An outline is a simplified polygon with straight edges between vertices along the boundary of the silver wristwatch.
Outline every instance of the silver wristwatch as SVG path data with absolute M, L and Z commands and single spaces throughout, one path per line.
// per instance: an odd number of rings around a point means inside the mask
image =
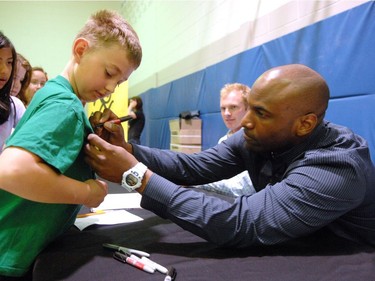
M 142 185 L 142 181 L 143 177 L 147 170 L 147 168 L 143 163 L 139 162 L 134 167 L 123 173 L 121 186 L 127 190 L 129 192 L 131 192 L 138 188 Z

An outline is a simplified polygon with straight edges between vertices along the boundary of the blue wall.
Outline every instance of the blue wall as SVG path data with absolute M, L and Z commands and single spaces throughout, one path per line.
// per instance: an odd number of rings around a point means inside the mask
M 336 123 L 346 125 L 369 141 L 373 160 L 375 159 L 375 115 L 372 111 L 375 107 L 375 3 L 371 1 L 332 17 L 239 54 L 221 62 L 157 88 L 151 89 L 141 95 L 144 102 L 144 108 L 146 116 L 146 125 L 141 140 L 143 144 L 151 147 L 164 148 L 168 149 L 170 141 L 169 120 L 178 117 L 180 112 L 199 109 L 203 120 L 202 149 L 215 145 L 220 137 L 225 134 L 226 128 L 221 119 L 219 101 L 219 92 L 223 85 L 227 83 L 239 82 L 251 85 L 259 75 L 269 68 L 280 65 L 294 63 L 302 63 L 316 70 L 326 79 L 331 91 L 331 99 L 326 119 Z

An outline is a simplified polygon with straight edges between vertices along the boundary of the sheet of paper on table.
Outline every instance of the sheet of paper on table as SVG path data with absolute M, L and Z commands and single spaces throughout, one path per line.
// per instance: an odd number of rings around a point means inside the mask
M 103 202 L 96 208 L 92 209 L 90 214 L 84 217 L 76 218 L 75 225 L 78 229 L 82 230 L 89 226 L 94 224 L 103 225 L 111 225 L 125 223 L 129 223 L 139 221 L 144 219 L 131 213 L 123 209 L 129 209 L 140 208 L 141 195 L 137 193 L 126 193 L 124 194 L 108 194 L 105 198 Z
M 138 193 L 122 193 L 120 194 L 108 194 L 105 198 L 103 202 L 96 208 L 93 208 L 93 211 L 100 210 L 108 210 L 125 209 L 142 208 L 140 207 L 140 203 L 142 196 Z
M 89 226 L 94 224 L 103 225 L 111 225 L 125 223 L 129 223 L 143 220 L 142 218 L 131 213 L 125 210 L 110 210 L 99 213 L 93 213 L 85 217 L 80 218 L 76 218 L 75 225 L 78 229 L 82 230 Z

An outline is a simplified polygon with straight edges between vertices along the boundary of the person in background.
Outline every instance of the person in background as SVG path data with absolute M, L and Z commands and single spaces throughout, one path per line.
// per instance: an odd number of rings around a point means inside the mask
M 6 139 L 9 137 L 21 118 L 25 111 L 25 107 L 19 99 L 11 95 L 11 90 L 14 79 L 16 75 L 17 54 L 15 48 L 9 39 L 0 31 L 0 154 L 2 153 L 3 147 Z
M 135 190 L 142 195 L 141 207 L 148 210 L 213 243 L 227 247 L 239 248 L 257 245 L 273 245 L 308 236 L 314 239 L 323 239 L 328 236 L 336 237 L 337 241 L 347 240 L 364 245 L 375 245 L 375 168 L 371 160 L 367 141 L 344 126 L 334 124 L 324 119 L 329 99 L 329 89 L 323 77 L 313 69 L 301 64 L 292 64 L 274 67 L 268 70 L 255 81 L 247 98 L 248 110 L 242 121 L 242 129 L 222 143 L 198 153 L 190 154 L 126 143 L 123 136 L 123 128 L 119 125 L 105 122 L 104 126 L 88 136 L 88 142 L 85 146 L 86 160 L 100 177 L 120 184 L 128 191 Z M 249 196 L 239 196 L 231 200 L 182 186 L 202 184 L 234 176 L 244 170 L 248 171 L 254 187 L 257 192 Z M 118 118 L 109 109 L 102 113 L 97 112 L 89 118 L 92 124 Z
M 220 143 L 241 129 L 241 121 L 246 114 L 248 109 L 247 102 L 247 97 L 250 93 L 250 88 L 246 85 L 239 83 L 225 84 L 220 93 L 220 106 L 222 118 L 228 130 L 227 134 L 219 139 L 218 143 Z M 244 195 L 249 195 L 255 192 L 247 171 L 246 170 L 231 178 L 202 185 L 193 186 L 197 188 L 233 197 Z
M 17 54 L 17 63 L 15 75 L 14 74 L 11 94 L 12 96 L 16 96 L 22 100 L 22 98 L 24 94 L 30 83 L 31 79 L 32 72 L 32 68 L 29 62 L 25 57 L 18 53 Z
M 25 93 L 21 98 L 25 105 L 27 107 L 30 103 L 37 90 L 41 89 L 45 85 L 48 80 L 48 78 L 47 74 L 42 67 L 37 66 L 32 68 L 32 74 L 30 83 Z
M 49 80 L 44 87 L 37 91 L 20 122 L 6 143 L 6 147 L 0 157 L 0 278 L 26 276 L 36 256 L 52 241 L 66 230 L 72 226 L 82 204 L 91 207 L 98 206 L 107 194 L 107 183 L 96 178 L 90 166 L 85 163 L 83 147 L 88 134 L 93 132 L 85 111 L 84 104 L 109 96 L 119 84 L 127 80 L 134 70 L 141 64 L 142 52 L 138 37 L 134 30 L 116 11 L 102 10 L 92 15 L 81 30 L 76 36 L 72 46 L 72 55 L 61 75 Z
M 140 139 L 145 123 L 145 116 L 143 110 L 143 104 L 142 99 L 138 96 L 136 96 L 129 99 L 128 113 L 133 119 L 128 122 L 128 142 L 131 143 L 140 144 Z
M 218 144 L 225 140 L 236 132 L 241 129 L 241 122 L 246 113 L 248 108 L 247 103 L 247 97 L 250 93 L 251 88 L 244 84 L 238 83 L 233 83 L 224 85 L 220 92 L 220 109 L 222 118 L 228 130 L 227 134 L 220 138 Z

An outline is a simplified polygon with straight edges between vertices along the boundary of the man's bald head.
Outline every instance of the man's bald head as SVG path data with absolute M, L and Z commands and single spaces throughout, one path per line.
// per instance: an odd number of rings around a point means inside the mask
M 282 102 L 289 104 L 291 110 L 295 110 L 301 114 L 312 113 L 316 114 L 320 121 L 323 117 L 328 106 L 329 96 L 329 89 L 323 77 L 318 73 L 312 69 L 304 65 L 298 64 L 291 64 L 276 67 L 269 70 L 260 76 L 254 84 L 253 88 L 257 86 L 267 87 L 269 90 L 270 98 L 278 99 Z
M 272 68 L 261 75 L 252 86 L 248 99 L 249 110 L 241 122 L 246 140 L 249 148 L 254 151 L 267 152 L 284 151 L 297 144 L 302 142 L 311 135 L 315 129 L 322 121 L 328 105 L 329 97 L 329 90 L 325 81 L 322 76 L 310 68 L 306 66 L 298 64 L 292 64 Z

